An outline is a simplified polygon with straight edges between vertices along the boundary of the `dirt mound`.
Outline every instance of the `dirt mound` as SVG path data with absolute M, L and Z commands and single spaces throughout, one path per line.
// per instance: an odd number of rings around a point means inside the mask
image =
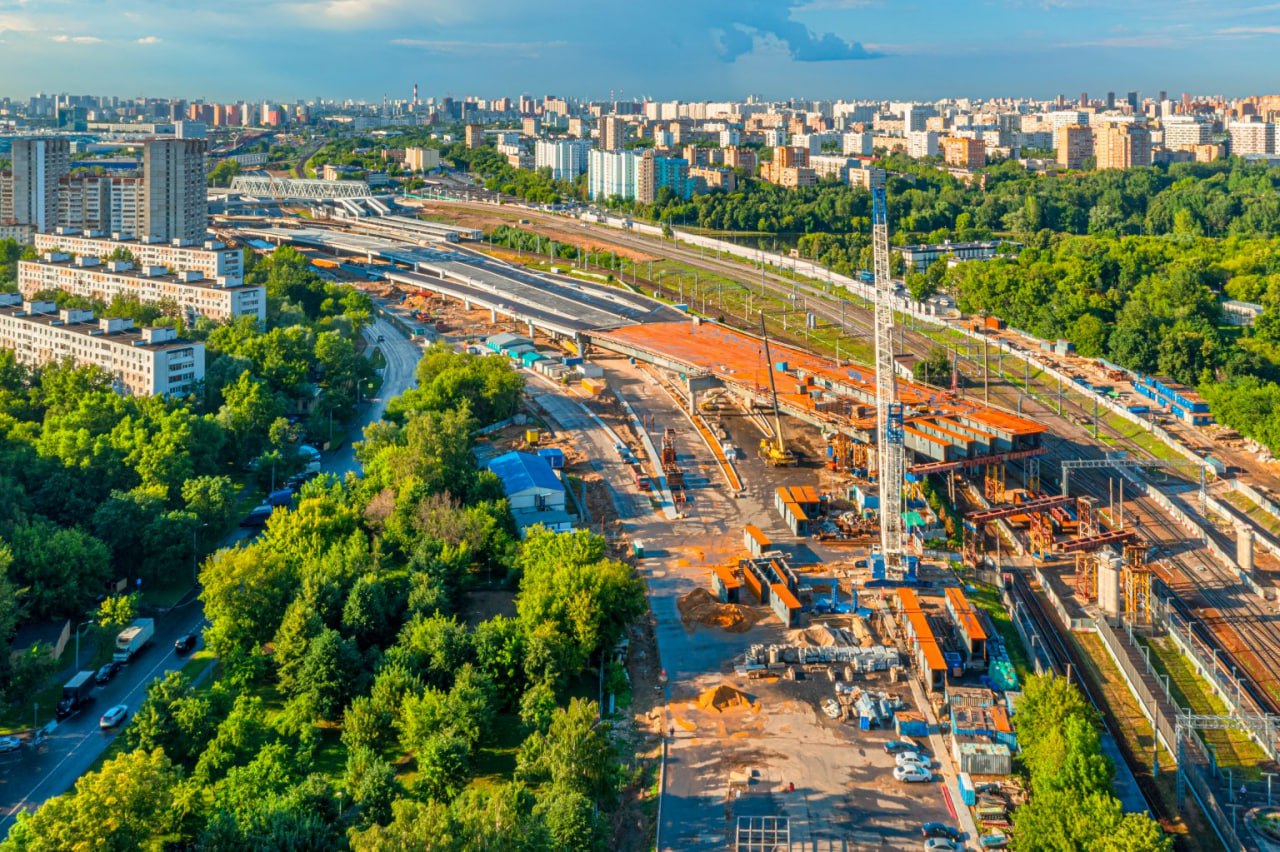
M 684 624 L 689 628 L 699 626 L 718 627 L 733 632 L 744 632 L 764 616 L 738 604 L 722 604 L 703 588 L 697 588 L 680 598 L 677 605 Z
M 727 683 L 724 683 L 716 687 L 708 689 L 701 694 L 697 701 L 698 706 L 704 710 L 722 712 L 729 710 L 748 708 L 753 706 L 753 702 L 749 696 Z

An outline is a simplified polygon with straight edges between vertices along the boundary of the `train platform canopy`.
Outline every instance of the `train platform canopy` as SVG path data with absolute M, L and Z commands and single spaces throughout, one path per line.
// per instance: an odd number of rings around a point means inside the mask
M 765 356 L 762 339 L 706 320 L 691 322 L 662 322 L 624 326 L 591 335 L 599 345 L 622 352 L 652 356 L 653 362 L 697 373 L 707 373 L 755 398 L 768 398 L 771 370 L 775 371 L 779 405 L 789 412 L 807 415 L 809 419 L 845 428 L 864 428 L 875 398 L 875 378 L 872 368 L 846 365 L 770 340 L 771 364 Z M 897 384 L 899 400 L 905 405 L 908 423 L 918 431 L 927 426 L 940 445 L 933 458 L 941 460 L 942 441 L 953 447 L 953 456 L 977 451 L 976 443 L 989 444 L 989 453 L 1025 450 L 1039 445 L 1039 437 L 1048 430 L 1043 423 L 973 400 L 900 379 Z

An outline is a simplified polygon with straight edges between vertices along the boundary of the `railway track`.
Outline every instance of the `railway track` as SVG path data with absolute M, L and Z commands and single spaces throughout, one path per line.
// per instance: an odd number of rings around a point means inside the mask
M 1107 731 L 1123 755 L 1134 777 L 1146 805 L 1151 813 L 1166 819 L 1173 819 L 1177 816 L 1165 812 L 1153 787 L 1154 779 L 1145 773 L 1146 763 L 1143 757 L 1132 753 L 1114 715 L 1094 691 L 1101 687 L 1091 683 L 1092 677 L 1077 652 L 1063 636 L 1059 628 L 1024 574 L 1018 570 L 1009 572 L 1012 579 L 1009 592 L 1032 620 L 1038 634 L 1044 639 L 1051 666 L 1055 674 L 1067 677 L 1068 669 L 1075 674 L 1074 681 L 1098 713 Z
M 1227 572 L 1199 545 L 1183 553 L 1172 553 L 1167 557 L 1191 585 L 1202 606 L 1181 599 L 1182 592 L 1169 586 L 1174 601 L 1200 638 L 1231 661 L 1244 676 L 1253 698 L 1269 712 L 1280 712 L 1280 626 L 1270 623 L 1270 614 L 1255 601 L 1251 593 L 1232 594 L 1229 590 L 1239 588 L 1239 580 Z M 658 253 L 691 266 L 734 280 L 746 289 L 762 291 L 781 301 L 803 300 L 797 306 L 850 336 L 873 336 L 874 323 L 861 297 L 843 299 L 817 286 L 700 251 L 663 241 L 658 246 L 653 239 L 610 230 L 608 241 L 651 254 Z M 956 353 L 957 369 L 966 380 L 979 385 L 987 377 L 986 395 L 993 403 L 1048 423 L 1058 435 L 1072 436 L 1079 448 L 1070 458 L 1100 458 L 1105 451 L 1089 434 L 1095 413 L 1070 393 L 1059 394 L 1058 384 L 1032 378 L 1016 383 L 998 366 Z M 1155 530 L 1152 544 L 1165 548 L 1186 543 L 1187 534 L 1147 498 L 1135 497 L 1126 504 L 1136 508 L 1146 530 Z M 899 338 L 901 347 L 922 356 L 944 344 L 916 329 L 902 327 Z M 1226 628 L 1252 648 L 1259 665 L 1249 666 L 1225 645 L 1214 631 L 1215 624 Z M 1079 471 L 1073 478 L 1085 491 L 1103 499 L 1107 475 L 1099 471 Z M 1105 417 L 1098 417 L 1096 431 L 1123 442 L 1129 438 Z M 564 228 L 564 218 L 529 211 L 528 218 Z M 1129 445 L 1130 454 L 1153 459 L 1155 455 L 1138 446 Z M 1265 681 L 1275 685 L 1276 697 L 1261 684 Z M 1206 574 L 1216 581 L 1211 584 L 1202 579 Z M 1233 612 L 1242 613 L 1238 618 L 1223 614 Z M 1064 458 L 1060 444 L 1056 455 Z

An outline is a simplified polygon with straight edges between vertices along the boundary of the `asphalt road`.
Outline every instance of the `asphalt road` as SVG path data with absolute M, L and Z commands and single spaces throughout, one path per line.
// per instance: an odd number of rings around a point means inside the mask
M 0 755 L 0 840 L 6 835 L 18 810 L 33 810 L 45 801 L 66 791 L 86 772 L 125 726 L 103 732 L 98 726 L 99 716 L 108 708 L 121 702 L 133 710 L 140 706 L 150 682 L 182 667 L 188 657 L 175 654 L 173 642 L 187 632 L 201 629 L 205 623 L 200 601 L 193 597 L 156 618 L 156 632 L 152 645 L 140 653 L 110 684 L 96 688 L 92 702 L 62 723 L 37 748 L 25 743 L 18 751 Z M 382 417 L 388 401 L 413 385 L 421 350 L 386 320 L 379 318 L 365 333 L 370 342 L 382 349 L 387 362 L 380 394 L 365 405 L 350 435 L 357 440 L 364 426 Z M 322 458 L 323 470 L 340 476 L 361 470 L 352 450 L 352 440 L 348 440 L 336 452 Z M 38 719 L 41 726 L 52 720 L 54 707 L 40 707 Z M 236 530 L 222 544 L 230 547 L 247 537 L 244 530 Z M 382 335 L 385 342 L 377 344 L 377 336 Z

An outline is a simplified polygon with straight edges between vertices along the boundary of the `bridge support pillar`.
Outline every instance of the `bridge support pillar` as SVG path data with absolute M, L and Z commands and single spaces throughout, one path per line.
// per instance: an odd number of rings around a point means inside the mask
M 498 319 L 498 315 L 496 309 L 490 308 L 491 323 L 496 323 Z
M 533 340 L 535 333 L 534 324 L 530 319 L 527 323 L 527 329 L 529 338 Z
M 471 303 L 469 299 L 464 298 L 463 300 L 464 310 L 471 311 L 472 307 Z

